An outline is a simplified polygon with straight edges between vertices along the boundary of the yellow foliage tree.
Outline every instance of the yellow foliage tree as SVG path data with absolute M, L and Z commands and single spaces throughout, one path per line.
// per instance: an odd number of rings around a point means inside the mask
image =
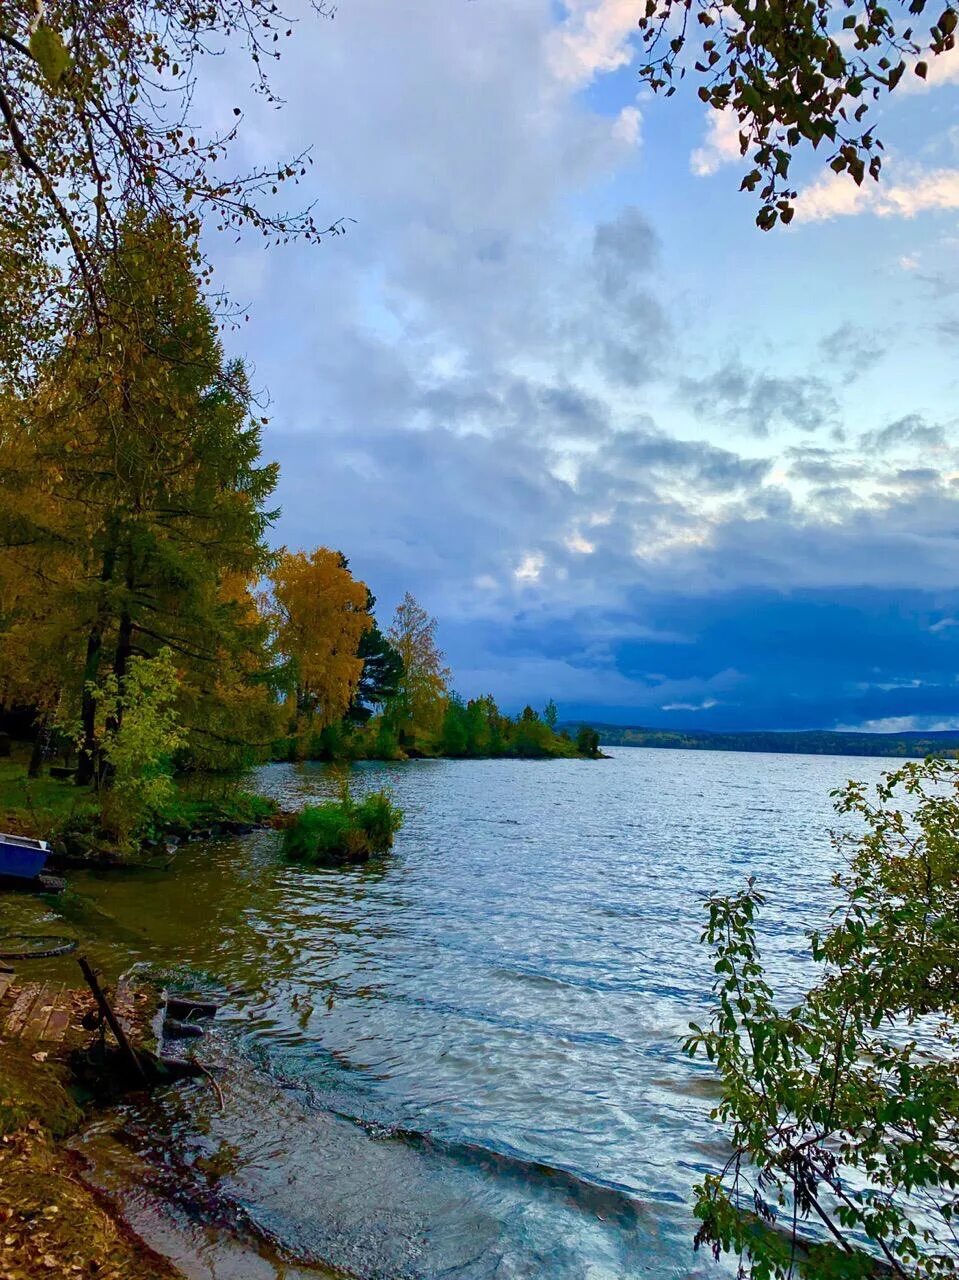
M 403 745 L 412 743 L 418 734 L 436 734 L 441 727 L 449 693 L 450 672 L 436 641 L 436 622 L 408 591 L 395 613 L 388 637 L 402 659 L 403 673 L 397 694 L 388 713 Z
M 305 715 L 316 730 L 339 721 L 347 711 L 363 670 L 363 659 L 357 655 L 362 635 L 373 625 L 368 608 L 369 593 L 365 584 L 354 578 L 343 554 L 320 546 L 311 553 L 282 551 L 272 576 L 272 611 L 277 647 L 287 660 L 290 684 L 296 695 L 297 733 Z

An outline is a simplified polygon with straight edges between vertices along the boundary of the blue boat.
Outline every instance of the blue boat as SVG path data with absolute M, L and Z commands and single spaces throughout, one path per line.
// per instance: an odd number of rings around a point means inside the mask
M 39 876 L 46 862 L 49 852 L 49 847 L 46 841 L 0 833 L 0 878 L 11 878 L 19 880 L 32 880 Z

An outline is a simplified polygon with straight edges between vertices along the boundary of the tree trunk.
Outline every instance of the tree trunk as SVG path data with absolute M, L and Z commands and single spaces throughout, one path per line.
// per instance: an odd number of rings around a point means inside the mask
M 33 779 L 39 777 L 48 739 L 48 725 L 49 717 L 48 713 L 44 713 L 38 721 L 28 769 L 28 778 Z
M 96 715 L 97 703 L 93 685 L 97 677 L 102 646 L 102 630 L 99 622 L 92 627 L 88 637 L 83 682 L 81 710 L 82 740 L 75 779 L 77 786 L 89 786 L 93 782 L 96 770 L 97 743 L 96 732 Z
M 103 643 L 103 629 L 107 612 L 101 600 L 96 619 L 89 632 L 84 667 L 81 709 L 82 741 L 75 780 L 77 786 L 90 786 L 94 780 L 97 768 L 97 751 L 96 720 L 97 702 L 93 687 L 98 676 Z M 105 551 L 100 577 L 100 581 L 104 586 L 112 580 L 116 558 L 116 533 L 114 528 L 110 533 L 109 541 Z

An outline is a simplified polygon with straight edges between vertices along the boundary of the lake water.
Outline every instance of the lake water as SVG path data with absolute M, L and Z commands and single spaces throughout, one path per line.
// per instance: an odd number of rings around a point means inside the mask
M 723 1158 L 723 1137 L 708 1117 L 716 1092 L 710 1069 L 683 1057 L 679 1041 L 706 1008 L 713 971 L 699 940 L 706 894 L 737 890 L 752 873 L 770 899 L 759 928 L 763 947 L 783 994 L 795 994 L 808 974 L 805 932 L 825 922 L 832 899 L 831 790 L 852 776 L 873 779 L 895 763 L 867 759 L 616 749 L 605 762 L 431 761 L 357 767 L 356 788 L 390 785 L 407 816 L 392 856 L 361 870 L 307 871 L 283 863 L 274 832 L 183 849 L 170 873 L 71 874 L 71 892 L 47 911 L 30 898 L 0 900 L 0 927 L 75 931 L 108 974 L 136 959 L 222 995 L 225 1005 L 197 1051 L 219 1080 L 222 1105 L 207 1083 L 181 1085 L 147 1106 L 131 1105 L 97 1123 L 84 1142 L 99 1181 L 138 1213 L 192 1241 L 188 1265 L 197 1276 L 323 1275 L 322 1263 L 361 1277 L 666 1277 L 713 1271 L 711 1260 L 691 1252 L 690 1188 Z M 330 792 L 332 780 L 321 766 L 262 769 L 259 784 L 290 808 Z M 242 1258 L 221 1245 L 224 1224 L 248 1243 Z M 39 975 L 75 976 L 64 960 L 31 965 Z

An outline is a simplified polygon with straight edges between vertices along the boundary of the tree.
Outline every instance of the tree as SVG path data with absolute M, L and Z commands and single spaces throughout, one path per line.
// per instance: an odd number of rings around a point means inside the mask
M 103 682 L 98 701 L 106 717 L 102 735 L 104 757 L 110 766 L 111 787 L 103 798 L 101 822 L 124 849 L 139 828 L 161 814 L 173 797 L 172 758 L 183 737 L 177 713 L 179 678 L 171 651 L 164 647 L 152 660 L 134 656 L 121 680 L 112 671 Z
M 543 719 L 553 733 L 556 731 L 558 720 L 558 709 L 554 700 L 550 698 L 543 712 Z
M 690 67 L 699 78 L 699 97 L 716 111 L 730 114 L 738 124 L 741 155 L 753 152 L 741 189 L 759 192 L 761 204 L 756 223 L 764 230 L 792 220 L 796 193 L 789 176 L 794 153 L 804 142 L 825 150 L 825 161 L 835 173 L 846 173 L 857 184 L 880 177 L 882 144 L 869 120 L 870 107 L 892 93 L 907 75 L 927 77 L 930 60 L 956 48 L 957 7 L 951 0 L 928 9 L 926 0 L 911 0 L 884 7 L 871 0 L 814 0 L 798 5 L 783 0 L 732 0 L 647 0 L 639 24 L 646 50 L 640 77 L 655 91 L 672 95 Z M 933 23 L 924 32 L 917 29 L 928 11 Z
M 342 719 L 356 694 L 365 662 L 359 655 L 360 642 L 373 623 L 367 608 L 369 593 L 366 585 L 354 578 L 342 553 L 319 547 L 310 554 L 282 552 L 272 574 L 272 606 L 277 646 L 288 662 L 288 685 L 295 694 L 297 720 L 306 715 L 313 729 L 320 730 Z
M 196 254 L 173 223 L 134 216 L 127 220 L 120 250 L 108 273 L 116 327 L 97 333 L 89 322 L 43 370 L 29 396 L 9 396 L 3 419 L 11 424 L 0 437 L 0 480 L 6 499 L 0 518 L 0 581 L 16 584 L 17 601 L 6 625 L 23 627 L 61 672 L 60 689 L 81 720 L 83 741 L 78 782 L 91 781 L 98 755 L 97 690 L 105 663 L 121 685 L 133 656 L 151 657 L 168 646 L 184 666 L 184 687 L 205 683 L 226 652 L 256 651 L 263 635 L 222 588 L 232 574 L 250 582 L 270 564 L 263 537 L 274 514 L 264 506 L 276 483 L 277 469 L 260 458 L 260 425 L 250 417 L 250 394 L 241 363 L 225 363 L 214 321 L 196 283 Z
M 593 757 L 598 757 L 600 744 L 599 733 L 588 725 L 581 725 L 576 735 L 576 749 L 582 755 Z
M 342 230 L 342 222 L 321 230 L 309 208 L 290 214 L 275 211 L 274 195 L 284 182 L 299 182 L 310 159 L 305 154 L 260 165 L 245 173 L 231 175 L 226 166 L 242 120 L 241 107 L 233 106 L 233 124 L 220 131 L 204 128 L 192 109 L 202 59 L 226 49 L 245 51 L 254 67 L 254 90 L 277 106 L 266 69 L 294 25 L 271 0 L 111 0 L 111 4 L 57 0 L 4 5 L 0 25 L 0 374 L 30 380 L 48 342 L 59 342 L 76 328 L 81 308 L 98 331 L 115 327 L 107 265 L 124 236 L 125 211 L 134 206 L 170 222 L 188 241 L 196 238 L 202 224 L 237 232 L 248 226 L 271 240 L 299 237 L 311 241 Z M 309 6 L 319 15 L 331 12 L 318 0 Z
M 368 591 L 366 607 L 371 623 L 361 636 L 357 653 L 363 664 L 360 676 L 346 716 L 353 724 L 366 724 L 376 711 L 396 696 L 400 683 L 403 669 L 402 658 L 380 629 L 372 613 L 376 603 L 375 597 Z
M 388 709 L 389 718 L 399 734 L 401 743 L 413 741 L 418 733 L 432 734 L 439 731 L 444 713 L 450 675 L 436 641 L 437 623 L 408 591 L 396 611 L 387 636 L 402 661 L 402 675 L 397 693 Z
M 959 1186 L 959 767 L 931 759 L 883 776 L 872 799 L 863 784 L 851 783 L 836 794 L 838 813 L 856 815 L 861 831 L 833 838 L 849 864 L 833 881 L 843 898 L 834 924 L 811 939 L 812 956 L 823 976 L 794 1007 L 778 1007 L 759 954 L 754 923 L 765 899 L 752 882 L 738 895 L 710 899 L 704 939 L 716 953 L 713 1015 L 706 1029 L 692 1023 L 687 1053 L 703 1053 L 718 1066 L 723 1094 L 715 1115 L 732 1125 L 732 1153 L 724 1167 L 696 1187 L 697 1245 L 737 1255 L 755 1277 L 788 1277 L 796 1265 L 811 1277 L 866 1276 L 882 1268 L 900 1276 L 953 1276 L 959 1263 L 956 1223 Z M 801 1241 L 807 1220 L 818 1228 L 818 1239 Z

